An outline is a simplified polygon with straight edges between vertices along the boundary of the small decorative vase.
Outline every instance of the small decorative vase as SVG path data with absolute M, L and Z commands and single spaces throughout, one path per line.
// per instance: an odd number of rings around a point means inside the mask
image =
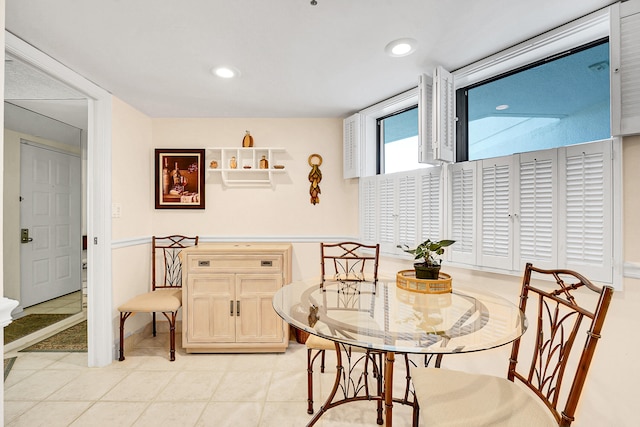
M 249 131 L 246 131 L 246 133 L 244 137 L 243 136 L 242 146 L 245 147 L 253 147 L 253 137 L 251 136 Z
M 216 160 L 212 160 L 210 163 L 210 168 L 215 169 L 218 167 L 218 162 Z
M 236 169 L 237 167 L 237 162 L 235 157 L 233 157 L 230 159 L 229 166 L 231 169 Z
M 268 160 L 267 160 L 265 155 L 263 155 L 261 161 L 260 159 L 259 165 L 260 169 L 268 169 Z

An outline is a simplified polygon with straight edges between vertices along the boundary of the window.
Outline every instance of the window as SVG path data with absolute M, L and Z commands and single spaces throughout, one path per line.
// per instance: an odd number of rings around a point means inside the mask
M 407 109 L 378 119 L 379 163 L 379 170 L 381 174 L 388 174 L 398 172 L 413 170 L 424 167 L 429 167 L 425 164 L 419 163 L 418 158 L 419 147 L 418 128 L 418 107 L 414 106 Z
M 505 75 L 458 90 L 458 111 L 465 109 L 467 119 L 461 124 L 463 128 L 458 136 L 458 143 L 463 145 L 460 152 L 464 152 L 465 144 L 468 151 L 468 160 L 476 160 L 570 145 L 609 138 L 611 134 L 610 125 L 610 108 L 609 45 L 608 40 L 601 40 L 533 64 Z
M 456 163 L 444 163 L 440 166 L 376 175 L 376 161 L 379 156 L 378 119 L 390 117 L 397 111 L 409 111 L 423 93 L 406 92 L 360 112 L 361 126 L 361 152 L 365 173 L 360 175 L 361 240 L 380 243 L 382 255 L 407 257 L 396 248 L 398 244 L 414 245 L 428 238 L 449 238 L 457 241 L 446 253 L 450 265 L 520 275 L 525 262 L 531 262 L 543 268 L 570 268 L 583 273 L 594 280 L 619 287 L 622 282 L 621 271 L 612 260 L 621 259 L 621 139 L 611 137 L 610 120 L 618 91 L 609 89 L 609 79 L 615 80 L 615 58 L 608 63 L 609 42 L 613 53 L 617 51 L 616 37 L 609 38 L 609 10 L 603 9 L 448 74 L 436 70 L 432 84 L 433 104 L 435 110 L 432 137 L 434 152 L 438 141 L 448 141 L 448 147 L 456 146 Z M 499 94 L 496 86 L 530 86 L 526 73 L 538 73 L 552 65 L 559 68 L 538 79 L 547 85 L 558 79 L 557 85 L 528 92 L 530 97 L 571 88 L 571 93 L 554 99 L 564 111 L 517 110 L 518 102 L 492 100 L 492 111 L 474 111 L 476 101 Z M 470 122 L 488 117 L 506 116 L 508 124 L 493 132 L 535 141 L 538 145 L 524 148 L 513 143 L 496 145 L 500 151 L 481 153 L 472 148 L 473 162 L 467 159 L 467 109 Z M 577 60 L 587 67 L 582 74 L 593 73 L 598 85 L 572 86 L 578 73 L 570 68 Z M 492 133 L 478 126 L 470 132 L 484 131 L 482 139 L 491 140 Z M 456 143 L 445 137 L 451 135 L 452 123 L 456 126 Z M 453 93 L 457 106 L 465 105 L 454 114 Z M 504 103 L 510 108 L 494 110 Z M 554 105 L 548 101 L 540 102 L 547 107 Z M 519 130 L 532 127 L 530 134 Z

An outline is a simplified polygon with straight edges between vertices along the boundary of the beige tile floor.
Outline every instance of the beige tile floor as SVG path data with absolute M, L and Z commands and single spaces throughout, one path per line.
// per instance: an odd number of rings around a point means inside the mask
M 34 305 L 23 310 L 25 315 L 32 314 L 72 314 L 82 312 L 82 295 L 81 291 L 77 291 L 39 304 Z
M 168 362 L 167 340 L 166 333 L 155 338 L 145 339 L 127 352 L 125 361 L 100 368 L 87 368 L 86 353 L 15 353 L 17 359 L 5 383 L 5 426 L 12 426 L 217 426 L 278 426 L 304 426 L 312 417 L 306 413 L 306 348 L 293 340 L 285 354 L 188 354 L 178 350 L 175 362 Z M 342 405 L 327 411 L 316 425 L 320 427 L 375 426 L 375 402 L 366 401 Z M 323 374 L 315 373 L 316 411 L 330 390 L 335 373 L 335 355 L 327 358 L 327 371 Z M 394 425 L 398 427 L 411 426 L 411 408 L 394 404 Z M 397 360 L 395 377 L 398 390 L 404 376 L 402 363 Z

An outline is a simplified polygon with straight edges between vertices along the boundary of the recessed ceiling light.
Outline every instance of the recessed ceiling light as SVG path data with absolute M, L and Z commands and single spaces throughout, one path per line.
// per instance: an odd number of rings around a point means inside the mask
M 220 66 L 222 67 L 217 67 L 213 69 L 212 68 L 212 73 L 217 76 L 223 78 L 232 78 L 236 77 L 240 74 L 238 70 L 234 68 L 225 66 Z
M 505 104 L 500 104 L 502 105 L 498 105 L 495 109 L 499 111 L 505 110 L 509 108 L 509 105 Z
M 409 38 L 403 38 L 390 42 L 385 48 L 386 53 L 393 57 L 400 57 L 409 55 L 415 51 L 417 43 L 417 41 L 413 39 Z

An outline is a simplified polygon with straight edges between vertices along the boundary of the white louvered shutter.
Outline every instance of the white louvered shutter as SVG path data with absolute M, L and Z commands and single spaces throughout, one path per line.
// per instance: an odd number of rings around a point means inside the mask
M 434 132 L 433 125 L 433 117 L 434 119 L 433 108 L 434 104 L 433 97 L 433 79 L 425 74 L 419 75 L 418 90 L 418 120 L 419 128 L 418 161 L 421 163 L 437 163 L 434 158 L 433 147 Z
M 387 176 L 378 176 L 378 209 L 379 231 L 378 238 L 382 250 L 387 253 L 392 253 L 396 252 L 395 244 L 396 226 L 395 197 L 395 180 Z
M 513 215 L 511 203 L 512 197 L 511 187 L 513 182 L 512 164 L 513 156 L 505 157 L 481 161 L 480 216 L 479 220 L 480 234 L 479 254 L 481 265 L 485 266 L 511 270 L 513 265 Z
M 439 240 L 443 239 L 442 220 L 442 167 L 434 167 L 421 170 L 419 178 L 420 207 L 419 212 L 419 220 L 420 234 L 418 237 L 419 243 L 428 239 L 435 240 Z
M 370 244 L 374 244 L 378 242 L 377 233 L 377 201 L 376 180 L 376 176 L 361 178 L 360 181 L 360 211 L 361 237 L 364 243 Z
M 454 162 L 455 146 L 455 101 L 454 82 L 453 75 L 439 66 L 435 70 L 434 76 L 433 91 L 434 104 L 433 119 L 434 132 L 433 149 L 434 159 L 449 162 Z
M 344 118 L 343 127 L 343 178 L 346 179 L 358 177 L 360 176 L 359 158 L 360 130 L 360 114 L 357 113 L 345 119 Z
M 418 197 L 417 188 L 417 177 L 415 173 L 401 176 L 398 177 L 398 237 L 397 244 L 405 244 L 414 247 L 417 242 L 417 201 Z
M 557 197 L 558 167 L 557 158 L 558 150 L 554 149 L 531 153 L 518 154 L 519 164 L 519 202 L 518 215 L 516 222 L 518 229 L 516 243 L 519 248 L 515 262 L 516 270 L 523 271 L 526 263 L 531 262 L 538 268 L 552 269 L 558 267 L 557 260 L 558 220 Z
M 475 200 L 476 196 L 475 181 L 476 162 L 465 162 L 461 163 L 456 163 L 450 166 L 451 180 L 451 198 L 450 227 L 449 238 L 456 241 L 448 250 L 452 261 L 470 264 L 475 264 L 476 258 L 475 240 L 474 236 L 475 226 Z
M 564 191 L 560 198 L 561 238 L 560 266 L 575 270 L 595 281 L 612 282 L 612 209 L 611 205 L 613 189 L 611 179 L 612 150 L 610 141 L 605 142 L 565 147 L 566 156 L 564 160 L 563 177 Z
M 630 2 L 619 4 L 620 10 L 619 23 L 613 23 L 612 26 L 618 25 L 617 31 L 612 31 L 610 41 L 610 48 L 612 52 L 613 63 L 612 86 L 612 135 L 628 135 L 640 133 L 640 2 Z

